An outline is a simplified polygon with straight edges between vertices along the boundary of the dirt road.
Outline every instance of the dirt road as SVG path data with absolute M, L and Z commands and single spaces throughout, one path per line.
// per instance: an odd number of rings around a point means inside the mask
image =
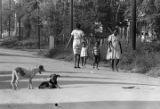
M 72 63 L 65 62 L 46 58 L 37 56 L 35 52 L 31 52 L 14 50 L 4 49 L 0 49 L 0 109 L 50 109 L 54 108 L 67 109 L 106 109 L 106 106 L 108 106 L 112 109 L 119 109 L 119 106 L 122 106 L 123 108 L 130 109 L 137 104 L 137 109 L 154 109 L 158 109 L 160 103 L 156 102 L 152 103 L 153 102 L 143 102 L 146 101 L 160 101 L 160 79 L 156 78 L 152 78 L 144 75 L 139 74 L 125 73 L 121 71 L 119 72 L 113 72 L 108 68 L 100 67 L 99 71 L 92 69 L 92 67 L 88 65 L 86 69 L 74 69 Z M 15 91 L 11 90 L 10 82 L 11 76 L 11 70 L 18 66 L 29 68 L 40 65 L 40 64 L 44 65 L 47 72 L 45 72 L 41 75 L 37 75 L 33 81 L 34 89 L 32 90 L 27 89 L 27 85 L 28 81 L 24 79 L 20 81 L 20 90 Z M 36 88 L 41 82 L 46 80 L 51 73 L 60 74 L 62 77 L 58 79 L 58 81 L 61 87 L 60 89 L 48 90 L 40 90 Z M 62 106 L 56 107 L 52 107 L 56 102 Z M 145 108 L 146 106 L 152 108 Z

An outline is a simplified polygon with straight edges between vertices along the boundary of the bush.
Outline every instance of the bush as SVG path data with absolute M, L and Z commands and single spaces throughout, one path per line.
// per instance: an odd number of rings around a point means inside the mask
M 120 67 L 124 69 L 131 70 L 134 72 L 141 73 L 145 73 L 151 70 L 152 68 L 157 66 L 160 62 L 159 55 L 160 47 L 159 43 L 142 43 L 138 41 L 137 42 L 137 47 L 136 51 L 132 51 L 131 49 L 125 49 L 126 46 L 128 47 L 129 46 L 123 44 L 123 50 L 124 48 L 123 52 L 124 51 L 120 66 Z
M 38 40 L 37 39 L 33 39 L 33 37 L 31 40 L 31 38 L 19 41 L 16 37 L 12 37 L 4 40 L 3 41 L 0 45 L 3 47 L 12 48 L 21 48 L 30 49 L 34 49 L 38 48 Z M 41 41 L 41 48 L 45 48 L 48 44 L 47 45 L 45 41 Z
M 133 51 L 129 45 L 124 41 L 122 43 L 123 53 L 122 58 L 119 65 L 120 65 L 120 68 L 127 70 L 131 70 L 133 72 L 139 73 L 143 73 L 143 74 L 151 70 L 152 68 L 157 66 L 160 61 L 159 56 L 160 46 L 159 48 L 160 44 L 159 42 L 153 43 L 142 43 L 138 41 L 137 42 L 137 47 L 136 51 Z M 50 50 L 45 53 L 45 56 L 52 58 L 59 59 L 61 59 L 69 61 L 73 61 L 73 55 L 72 50 L 71 48 L 67 49 L 63 49 L 65 48 L 61 46 L 59 46 L 54 49 Z M 102 46 L 101 49 L 101 61 L 105 62 L 106 52 L 107 48 L 104 46 Z M 89 57 L 87 63 L 91 64 L 93 60 L 93 56 L 91 51 L 92 47 L 89 50 Z
M 69 48 L 65 49 L 63 48 L 65 47 L 60 46 L 58 47 L 54 48 L 56 49 L 51 49 L 49 50 L 44 54 L 46 57 L 58 59 L 62 59 L 68 61 L 72 61 L 73 60 L 73 56 L 72 49 Z
M 15 37 L 11 38 L 10 38 L 3 40 L 3 43 L 2 41 L 0 45 L 3 47 L 11 48 L 15 46 L 18 46 L 18 42 L 16 38 Z

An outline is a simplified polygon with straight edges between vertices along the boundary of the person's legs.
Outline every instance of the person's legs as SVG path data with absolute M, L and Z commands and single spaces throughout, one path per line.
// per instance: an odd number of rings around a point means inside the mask
M 95 68 L 96 60 L 96 56 L 94 54 L 94 57 L 93 68 Z
M 82 65 L 83 67 L 84 65 L 84 57 L 81 57 Z
M 114 67 L 115 59 L 110 60 L 112 61 L 112 69 L 114 72 Z
M 86 66 L 86 62 L 87 58 L 85 55 L 84 60 L 84 66 Z
M 76 64 L 77 62 L 77 54 L 74 54 L 74 68 L 77 68 Z
M 100 60 L 100 56 L 97 56 L 97 68 L 98 70 Z
M 80 54 L 77 54 L 77 68 L 80 68 L 79 64 L 80 62 Z
M 119 59 L 116 59 L 116 67 L 117 73 L 119 70 L 118 69 Z

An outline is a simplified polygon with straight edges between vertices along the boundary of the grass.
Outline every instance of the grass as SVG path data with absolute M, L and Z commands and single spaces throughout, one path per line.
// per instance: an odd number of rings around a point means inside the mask
M 137 50 L 135 51 L 133 51 L 130 46 L 125 43 L 127 42 L 122 42 L 123 53 L 122 58 L 119 65 L 121 69 L 130 71 L 136 73 L 140 73 L 145 74 L 150 71 L 153 69 L 151 68 L 157 67 L 160 63 L 160 44 L 159 42 L 147 43 L 142 43 L 138 41 L 137 42 Z M 54 49 L 48 50 L 45 54 L 45 56 L 50 58 L 61 59 L 67 61 L 73 61 L 73 57 L 72 48 L 70 48 L 64 49 L 64 46 L 59 46 Z M 108 67 L 108 63 L 106 63 L 106 60 L 105 60 L 107 48 L 106 46 L 102 46 L 101 49 L 101 64 L 107 64 Z M 89 57 L 87 61 L 88 64 L 92 64 L 93 60 L 93 56 L 90 48 L 89 53 Z
M 151 72 L 156 72 L 151 70 L 160 65 L 160 41 L 158 41 L 150 43 L 142 43 L 138 41 L 137 42 L 137 47 L 136 51 L 133 51 L 129 45 L 124 41 L 122 41 L 123 54 L 119 65 L 121 69 L 128 70 L 132 72 L 147 74 L 145 73 L 150 72 L 149 74 L 152 75 Z M 71 62 L 74 60 L 72 51 L 72 47 L 68 48 L 67 48 L 63 45 L 57 45 L 55 49 L 48 50 L 42 51 L 39 54 L 43 55 L 47 57 L 56 59 L 63 60 Z M 37 48 L 37 41 L 32 39 L 28 39 L 23 41 L 17 41 L 17 39 L 15 38 L 5 40 L 1 45 L 2 47 L 13 48 L 21 48 L 19 49 L 26 48 L 33 49 Z M 105 59 L 106 55 L 107 47 L 108 46 L 105 45 L 101 46 L 101 64 L 108 64 Z M 88 64 L 92 64 L 93 60 L 93 56 L 91 50 L 93 46 L 91 46 L 91 48 L 89 50 L 89 56 L 87 62 Z M 45 42 L 44 42 L 40 44 L 44 47 L 46 46 Z
M 126 49 L 122 50 L 124 51 L 123 57 L 121 63 L 121 68 L 124 69 L 131 70 L 132 72 L 141 73 L 145 74 L 145 73 L 149 72 L 152 68 L 157 67 L 160 63 L 160 44 L 159 42 L 147 43 L 142 43 L 138 41 L 137 42 L 137 47 L 136 51 L 132 51 L 131 49 Z M 127 48 L 126 45 L 123 44 L 123 48 Z
M 12 37 L 4 40 L 2 40 L 4 41 L 0 43 L 1 48 L 2 47 L 9 48 L 14 48 L 17 49 L 15 48 L 20 49 L 37 49 L 38 47 L 38 40 L 36 39 L 30 39 L 32 38 L 28 39 L 19 41 L 17 38 L 18 37 Z M 42 41 L 41 42 L 41 48 L 46 48 L 46 42 Z

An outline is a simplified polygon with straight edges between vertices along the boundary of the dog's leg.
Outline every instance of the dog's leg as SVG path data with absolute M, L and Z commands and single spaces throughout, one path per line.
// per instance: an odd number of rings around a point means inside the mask
M 29 81 L 28 87 L 30 90 L 30 78 Z
M 29 81 L 29 89 L 33 89 L 32 80 L 32 78 L 30 78 Z
M 15 72 L 16 80 L 15 81 L 15 85 L 17 89 L 19 89 L 18 85 L 19 81 L 19 77 L 17 73 L 18 72 Z
M 12 78 L 11 83 L 12 89 L 16 90 L 15 81 L 16 80 L 15 71 L 13 69 L 12 74 Z
M 15 81 L 12 81 L 11 84 L 13 90 L 16 90 Z
M 60 88 L 61 87 L 57 84 L 56 83 L 56 88 Z

